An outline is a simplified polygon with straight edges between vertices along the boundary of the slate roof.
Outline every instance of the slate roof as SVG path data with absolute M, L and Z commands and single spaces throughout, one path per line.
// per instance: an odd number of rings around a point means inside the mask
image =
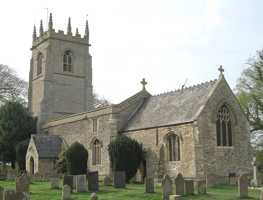
M 57 158 L 61 150 L 62 140 L 59 136 L 53 135 L 39 135 L 41 134 L 32 136 L 39 156 L 39 158 Z
M 159 95 L 151 96 L 145 100 L 144 104 L 141 108 L 130 120 L 127 125 L 122 131 L 127 131 L 143 129 L 164 126 L 177 124 L 189 122 L 193 121 L 198 113 L 203 107 L 207 101 L 209 93 L 214 89 L 217 80 L 207 82 L 194 86 L 171 92 L 165 93 Z

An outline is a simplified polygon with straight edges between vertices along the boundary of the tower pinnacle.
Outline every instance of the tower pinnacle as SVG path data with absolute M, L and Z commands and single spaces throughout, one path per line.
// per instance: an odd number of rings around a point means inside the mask
M 72 35 L 71 21 L 71 20 L 70 16 L 68 20 L 67 33 L 68 35 Z
M 42 36 L 44 32 L 43 29 L 43 23 L 41 19 L 40 22 L 40 27 L 39 32 L 40 36 Z
M 48 27 L 49 31 L 53 30 L 53 25 L 52 12 L 51 14 L 50 12 L 49 21 Z
M 36 26 L 34 24 L 33 33 L 33 40 L 34 42 L 37 38 L 36 33 Z
M 89 40 L 89 31 L 88 20 L 86 20 L 86 24 L 84 38 L 87 40 Z

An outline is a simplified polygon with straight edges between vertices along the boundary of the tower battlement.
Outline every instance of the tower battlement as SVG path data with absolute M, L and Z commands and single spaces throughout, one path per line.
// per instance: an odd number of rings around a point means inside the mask
M 79 32 L 77 27 L 74 35 L 72 32 L 71 24 L 71 20 L 69 17 L 68 22 L 67 30 L 66 34 L 63 30 L 58 30 L 56 31 L 53 27 L 53 23 L 52 14 L 51 12 L 49 18 L 49 22 L 48 29 L 44 31 L 42 19 L 40 22 L 39 33 L 38 35 L 36 31 L 36 26 L 34 26 L 33 32 L 33 36 L 32 49 L 36 48 L 36 47 L 44 42 L 49 39 L 53 39 L 70 41 L 72 42 L 90 46 L 89 41 L 89 32 L 88 21 L 86 21 L 85 33 L 82 37 L 80 33 Z

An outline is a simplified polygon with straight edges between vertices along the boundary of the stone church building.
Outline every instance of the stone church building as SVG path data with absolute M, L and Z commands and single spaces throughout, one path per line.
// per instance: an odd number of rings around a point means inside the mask
M 215 174 L 223 177 L 250 171 L 251 154 L 250 147 L 248 122 L 236 98 L 224 77 L 222 67 L 218 79 L 178 90 L 157 95 L 150 94 L 146 89 L 146 80 L 141 81 L 142 90 L 118 104 L 95 108 L 93 104 L 92 65 L 92 58 L 89 52 L 90 45 L 88 23 L 83 37 L 77 32 L 72 34 L 70 19 L 68 23 L 67 32 L 53 30 L 52 15 L 50 15 L 48 30 L 44 31 L 41 23 L 38 36 L 34 26 L 31 62 L 29 80 L 29 107 L 32 114 L 38 118 L 38 134 L 31 137 L 26 157 L 26 168 L 29 173 L 50 176 L 55 174 L 54 164 L 60 152 L 76 141 L 82 143 L 89 152 L 88 169 L 92 171 L 99 171 L 100 176 L 111 174 L 110 164 L 107 147 L 111 140 L 119 134 L 124 134 L 142 143 L 146 151 L 146 158 L 140 170 L 141 174 L 158 178 L 166 174 L 174 177 L 180 172 L 186 177 L 201 178 L 209 174 Z

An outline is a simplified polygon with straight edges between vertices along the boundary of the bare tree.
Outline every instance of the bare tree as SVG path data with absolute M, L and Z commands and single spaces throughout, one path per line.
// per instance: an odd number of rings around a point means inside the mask
M 18 98 L 25 100 L 27 96 L 27 82 L 26 82 L 18 77 L 14 70 L 11 69 L 11 68 L 6 65 L 0 64 L 0 103 L 3 102 L 10 100 L 16 99 L 20 99 Z
M 93 93 L 94 107 L 97 108 L 103 107 L 111 105 L 111 102 L 103 97 L 99 96 L 97 93 Z

